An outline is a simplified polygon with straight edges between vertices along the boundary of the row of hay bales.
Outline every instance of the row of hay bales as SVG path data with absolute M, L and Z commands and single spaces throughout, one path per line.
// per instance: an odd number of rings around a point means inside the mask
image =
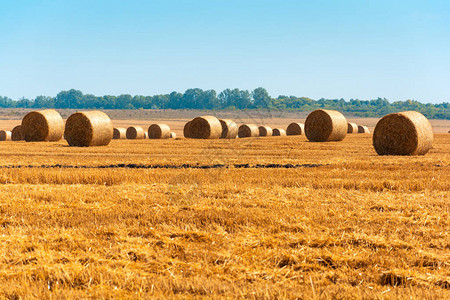
M 358 125 L 355 123 L 348 123 L 347 125 L 348 127 L 347 132 L 348 134 L 361 133 L 370 133 L 370 131 L 367 126 L 363 125 Z
M 127 128 L 113 128 L 113 139 L 134 139 L 132 140 L 139 139 L 165 139 L 176 138 L 176 133 L 171 131 L 169 126 L 165 124 L 152 124 L 146 132 L 141 126 L 131 126 Z
M 213 116 L 200 116 L 186 123 L 183 130 L 184 137 L 195 139 L 230 139 L 251 137 L 268 136 L 285 136 L 287 132 L 283 129 L 273 129 L 268 126 L 259 126 L 252 124 L 244 124 L 239 126 L 233 120 L 227 119 L 219 119 Z
M 183 132 L 186 138 L 203 139 L 227 139 L 256 137 L 279 136 L 305 135 L 305 126 L 301 123 L 293 123 L 289 124 L 286 130 L 279 128 L 273 128 L 264 125 L 260 126 L 253 124 L 245 124 L 238 126 L 234 121 L 227 119 L 219 119 L 213 116 L 202 116 L 193 119 L 185 124 Z M 347 123 L 347 133 L 370 133 L 367 126 L 359 125 L 352 123 Z M 317 112 L 310 117 L 314 119 L 318 117 L 319 112 Z
M 257 126 L 253 124 L 245 124 L 237 127 L 236 123 L 230 120 L 220 120 L 212 116 L 206 116 L 198 117 L 187 123 L 184 128 L 184 135 L 188 138 L 204 139 L 235 138 L 282 135 L 300 135 L 304 132 L 308 140 L 312 142 L 323 142 L 342 141 L 350 130 L 356 132 L 356 127 L 359 133 L 369 133 L 369 129 L 365 126 L 348 123 L 344 115 L 338 111 L 318 109 L 312 112 L 307 116 L 305 124 L 293 123 L 289 125 L 287 131 L 280 129 L 272 129 L 267 126 Z M 408 112 L 395 113 L 384 116 L 376 125 L 373 136 L 373 145 L 378 155 L 424 155 L 432 148 L 433 134 L 431 125 L 426 117 L 416 111 L 406 111 Z M 293 133 L 294 127 L 297 133 Z
M 394 113 L 384 116 L 376 125 L 373 135 L 372 140 L 375 151 L 380 155 L 424 155 L 432 148 L 433 136 L 432 128 L 427 118 L 418 112 L 414 111 L 405 111 L 407 112 Z M 345 117 L 339 112 L 328 110 L 316 110 L 309 114 L 305 122 L 305 133 L 308 140 L 315 142 L 336 141 L 340 141 L 344 139 L 348 130 L 348 124 Z
M 99 146 L 108 145 L 113 138 L 123 138 L 134 139 L 149 138 L 153 139 L 170 138 L 176 138 L 175 132 L 170 132 L 170 128 L 165 124 L 152 124 L 146 133 L 140 126 L 133 126 L 126 129 L 112 127 L 112 123 L 109 117 L 104 113 L 100 111 L 92 111 L 78 112 L 71 115 L 67 120 L 65 124 L 61 116 L 56 110 L 48 109 L 49 110 L 35 111 L 26 114 L 22 121 L 21 125 L 17 126 L 11 131 L 0 130 L 0 141 L 17 141 L 24 140 L 28 142 L 42 142 L 46 141 L 51 142 L 60 141 L 63 137 L 68 142 L 69 146 Z
M 23 119 L 20 127 L 15 128 L 17 138 L 21 137 L 28 142 L 51 141 L 59 141 L 64 137 L 70 146 L 97 146 L 108 145 L 113 138 L 114 132 L 111 120 L 105 113 L 98 111 L 89 111 L 73 113 L 67 120 L 65 125 L 61 116 L 56 110 L 43 110 L 28 113 Z M 432 128 L 426 117 L 416 111 L 408 111 L 384 116 L 376 125 L 373 136 L 373 145 L 378 155 L 424 155 L 432 148 L 433 136 Z M 272 129 L 266 126 L 260 126 L 245 124 L 238 127 L 233 120 L 220 120 L 212 116 L 202 116 L 194 119 L 186 124 L 184 128 L 185 137 L 200 139 L 216 139 L 220 138 L 233 139 L 237 137 L 248 137 L 272 134 L 280 136 L 287 135 L 290 131 L 288 126 L 288 133 L 281 129 Z M 338 111 L 318 109 L 309 114 L 304 124 L 291 125 L 303 130 L 308 140 L 312 142 L 321 142 L 340 141 L 344 139 L 348 131 L 348 123 L 345 117 Z M 170 128 L 164 124 L 152 124 L 147 132 L 149 138 L 171 138 Z M 125 133 L 127 138 L 145 137 L 145 132 L 141 127 L 133 126 L 127 129 Z M 0 136 L 6 140 L 13 137 L 13 132 L 1 131 Z M 124 131 L 117 129 L 119 138 Z
M 11 131 L 4 130 L 0 130 L 0 141 L 19 141 L 24 140 L 24 138 L 22 132 L 22 127 L 21 125 L 17 125 L 19 126 L 15 126 Z
M 25 140 L 27 142 L 55 142 L 60 140 L 64 137 L 70 146 L 97 146 L 108 145 L 112 138 L 113 131 L 111 119 L 105 113 L 98 111 L 92 111 L 78 112 L 71 115 L 67 120 L 65 124 L 61 116 L 56 110 L 49 109 L 47 110 L 35 111 L 27 113 L 22 120 L 21 125 L 17 126 L 11 131 L 0 131 L 0 141 L 10 140 L 15 141 Z

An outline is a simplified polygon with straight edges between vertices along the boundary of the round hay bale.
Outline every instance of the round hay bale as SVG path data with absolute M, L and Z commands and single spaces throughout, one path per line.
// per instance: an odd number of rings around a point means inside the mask
M 300 123 L 290 123 L 287 128 L 286 133 L 288 136 L 297 135 L 303 135 L 304 133 L 304 124 Z
M 271 136 L 273 135 L 273 131 L 271 127 L 267 126 L 259 126 L 258 129 L 258 135 L 261 136 Z
M 19 141 L 24 140 L 22 131 L 22 127 L 23 126 L 19 125 L 13 128 L 11 132 L 11 140 L 14 141 Z
M 191 138 L 189 131 L 190 125 L 192 121 L 190 121 L 186 123 L 183 129 L 183 134 L 185 138 Z
M 170 132 L 170 138 L 172 139 L 176 139 L 177 136 L 175 132 Z
M 376 125 L 373 136 L 373 145 L 376 151 L 380 155 L 424 155 L 432 148 L 433 136 L 432 128 L 427 118 L 420 113 L 415 111 L 407 111 L 405 112 L 395 113 L 384 116 Z
M 340 141 L 344 139 L 347 133 L 348 128 L 346 119 L 340 112 L 332 110 L 326 110 L 321 109 L 313 111 L 309 114 L 305 122 L 305 134 L 309 141 L 314 142 Z
M 258 126 L 257 126 L 253 124 L 244 124 L 240 126 L 238 130 L 238 134 L 239 138 L 258 137 L 259 135 L 259 131 Z
M 354 133 L 358 133 L 358 125 L 355 123 L 348 123 L 348 126 L 347 133 L 351 134 Z
M 164 124 L 152 124 L 148 129 L 148 138 L 153 139 L 169 139 L 171 133 L 170 128 L 168 125 Z
M 143 128 L 139 126 L 131 126 L 127 128 L 126 133 L 126 138 L 129 139 L 145 139 L 145 132 Z
M 220 121 L 222 128 L 221 139 L 234 139 L 237 137 L 238 133 L 238 127 L 236 123 L 232 120 L 228 119 L 222 119 L 218 121 Z
M 125 128 L 114 128 L 113 131 L 113 139 L 126 139 L 126 133 L 127 129 Z
M 358 128 L 358 133 L 370 133 L 370 132 L 367 126 L 361 125 L 359 125 Z
M 189 126 L 189 134 L 191 138 L 200 139 L 217 139 L 221 137 L 222 133 L 222 126 L 220 122 L 216 117 L 212 116 L 200 116 L 202 117 L 197 117 L 192 120 Z
M 48 109 L 49 110 L 36 111 L 30 112 L 26 114 L 22 121 L 22 131 L 23 137 L 27 142 L 46 141 L 58 141 L 62 138 L 64 131 L 64 122 L 60 114 L 56 110 Z
M 67 119 L 65 127 L 65 135 L 69 146 L 83 147 L 96 146 L 104 146 L 109 144 L 113 137 L 113 126 L 109 116 L 100 111 L 85 111 L 83 112 L 77 112 L 73 114 Z
M 273 136 L 286 136 L 286 131 L 283 129 L 274 128 L 273 131 Z
M 148 132 L 144 132 L 144 139 L 149 139 L 149 137 Z
M 0 141 L 11 141 L 11 137 L 12 135 L 11 131 L 0 130 Z

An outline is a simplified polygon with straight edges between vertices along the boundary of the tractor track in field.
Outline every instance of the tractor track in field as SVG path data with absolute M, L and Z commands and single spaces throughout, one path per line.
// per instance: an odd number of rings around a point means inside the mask
M 314 168 L 327 166 L 330 164 L 253 164 L 237 164 L 227 165 L 223 164 L 203 165 L 182 164 L 180 165 L 163 165 L 157 164 L 153 165 L 135 164 L 118 164 L 94 166 L 78 165 L 66 165 L 57 164 L 53 165 L 18 165 L 0 166 L 0 169 L 58 169 L 56 168 L 65 169 L 229 169 L 233 168 L 238 169 L 284 169 L 307 168 Z

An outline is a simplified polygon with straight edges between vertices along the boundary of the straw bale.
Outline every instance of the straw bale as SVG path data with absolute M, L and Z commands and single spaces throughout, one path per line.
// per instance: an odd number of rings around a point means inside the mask
M 19 141 L 24 140 L 23 136 L 22 127 L 23 126 L 19 125 L 13 128 L 11 132 L 11 140 L 14 141 Z
M 288 136 L 297 135 L 303 135 L 304 133 L 304 124 L 302 123 L 290 123 L 287 128 L 286 133 Z
M 192 120 L 189 126 L 189 134 L 191 138 L 200 139 L 217 139 L 221 137 L 222 133 L 222 126 L 220 120 L 213 116 L 200 116 L 202 117 L 197 117 Z
M 286 131 L 283 129 L 274 128 L 273 131 L 273 136 L 286 136 Z
M 320 109 L 314 111 L 309 114 L 306 120 L 305 125 L 305 134 L 309 141 L 314 142 L 340 141 L 344 139 L 347 133 L 348 127 L 346 118 L 340 112 L 332 110 L 326 110 Z
M 273 131 L 271 127 L 267 126 L 259 126 L 258 128 L 259 136 L 271 136 L 273 135 Z
M 12 135 L 11 131 L 0 130 L 0 141 L 11 141 L 11 135 Z
M 113 126 L 111 120 L 104 112 L 98 111 L 83 111 L 81 112 L 77 112 L 73 114 L 67 119 L 65 127 L 65 136 L 69 146 L 83 147 L 96 146 L 104 146 L 109 144 L 113 137 Z
M 144 129 L 140 126 L 131 126 L 127 128 L 126 134 L 126 138 L 129 139 L 145 139 L 145 133 Z
M 37 111 L 33 111 L 26 114 L 22 121 L 22 133 L 24 138 L 27 142 L 46 141 L 59 141 L 63 137 L 64 129 L 64 122 L 61 116 L 57 111 L 52 109 Z
M 259 130 L 257 125 L 251 124 L 244 124 L 239 127 L 238 134 L 239 138 L 256 137 L 260 136 L 259 135 Z
M 169 126 L 165 124 L 153 124 L 149 127 L 148 132 L 148 138 L 153 139 L 169 139 L 171 131 Z
M 380 155 L 424 155 L 432 148 L 433 138 L 433 131 L 430 123 L 427 118 L 420 113 L 415 111 L 407 111 L 405 112 L 395 113 L 384 116 L 376 125 L 373 135 L 373 145 L 376 151 Z
M 126 133 L 127 129 L 125 128 L 114 128 L 113 131 L 113 139 L 126 139 Z
M 358 125 L 355 123 L 348 123 L 348 128 L 347 133 L 351 134 L 354 133 L 358 133 Z

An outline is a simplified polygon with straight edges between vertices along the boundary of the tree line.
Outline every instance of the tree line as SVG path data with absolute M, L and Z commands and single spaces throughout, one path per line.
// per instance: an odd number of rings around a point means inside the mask
M 311 111 L 320 108 L 337 110 L 362 117 L 380 117 L 389 113 L 410 110 L 420 111 L 428 118 L 435 119 L 450 119 L 450 105 L 447 101 L 439 104 L 425 104 L 412 100 L 390 102 L 384 98 L 368 100 L 351 99 L 347 101 L 343 99 L 320 99 L 316 100 L 305 97 L 301 97 L 281 95 L 273 99 L 264 88 L 260 87 L 252 91 L 235 89 L 226 89 L 217 94 L 215 90 L 203 90 L 198 88 L 188 89 L 184 93 L 174 92 L 167 94 L 148 96 L 123 94 L 118 96 L 107 95 L 103 96 L 97 96 L 90 94 L 84 94 L 80 91 L 74 89 L 59 92 L 56 97 L 38 96 L 34 99 L 25 99 L 13 100 L 7 97 L 0 96 L 0 108 L 46 108 L 69 109 L 204 109 L 208 110 L 229 109 L 272 109 L 303 112 Z

